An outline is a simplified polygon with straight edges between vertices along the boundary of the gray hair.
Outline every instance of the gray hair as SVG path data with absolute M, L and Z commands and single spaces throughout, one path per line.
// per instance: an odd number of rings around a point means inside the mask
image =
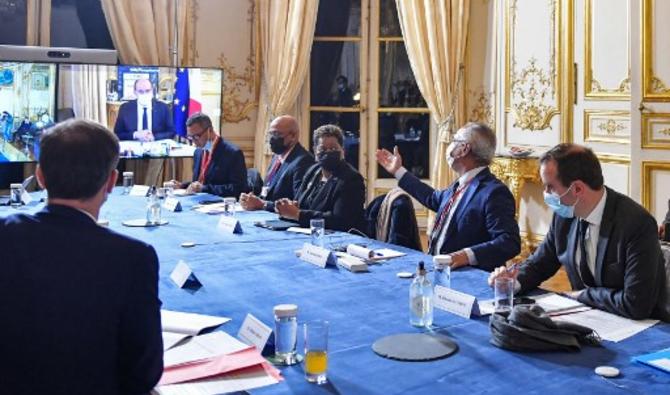
M 495 156 L 496 146 L 496 136 L 492 129 L 487 125 L 483 123 L 474 122 L 470 122 L 466 124 L 459 130 L 467 142 L 471 147 L 471 151 L 476 160 L 479 164 L 489 166 Z

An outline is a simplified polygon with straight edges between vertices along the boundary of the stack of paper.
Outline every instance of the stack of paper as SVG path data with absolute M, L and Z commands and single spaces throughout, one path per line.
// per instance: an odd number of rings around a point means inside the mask
M 550 315 L 559 315 L 592 309 L 576 300 L 556 294 L 551 293 L 549 294 L 542 295 L 535 297 L 536 304 L 543 308 L 546 313 Z
M 649 319 L 636 321 L 596 309 L 590 309 L 588 310 L 554 317 L 555 320 L 571 322 L 577 324 L 593 329 L 603 340 L 618 342 L 626 339 L 656 324 L 659 320 L 653 320 Z
M 219 326 L 231 320 L 230 318 L 212 316 L 190 313 L 161 310 L 161 318 L 163 334 L 163 349 L 168 350 L 187 338 L 198 334 L 203 330 Z
M 164 355 L 164 372 L 155 391 L 160 394 L 217 394 L 227 392 L 241 391 L 278 383 L 282 378 L 279 371 L 266 361 L 254 347 L 250 346 L 223 332 L 215 332 L 208 334 L 194 337 L 185 344 L 166 351 Z

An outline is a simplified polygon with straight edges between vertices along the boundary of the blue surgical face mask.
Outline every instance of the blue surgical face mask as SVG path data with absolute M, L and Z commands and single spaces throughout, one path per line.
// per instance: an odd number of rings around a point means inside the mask
M 213 143 L 212 140 L 208 140 L 204 146 L 203 149 L 206 151 L 211 151 Z
M 579 203 L 579 199 L 572 205 L 566 205 L 561 203 L 560 199 L 566 195 L 572 187 L 572 183 L 566 192 L 561 195 L 551 194 L 544 191 L 544 202 L 558 215 L 564 218 L 573 218 L 575 206 Z

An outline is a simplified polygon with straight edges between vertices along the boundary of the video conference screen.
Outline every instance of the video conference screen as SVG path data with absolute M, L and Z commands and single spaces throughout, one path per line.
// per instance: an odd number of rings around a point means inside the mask
M 177 136 L 186 137 L 186 121 L 193 113 L 202 112 L 210 116 L 216 128 L 220 123 L 222 92 L 222 73 L 221 69 L 156 67 L 152 66 L 59 65 L 58 119 L 62 120 L 73 116 L 97 121 L 109 127 L 118 137 L 121 142 L 121 154 L 125 157 L 152 156 L 192 156 L 193 150 L 174 141 Z
M 57 68 L 55 64 L 14 62 L 8 62 L 0 61 L 0 163 L 13 162 L 30 162 L 36 160 L 39 155 L 39 140 L 43 130 L 54 124 L 55 117 L 56 83 Z

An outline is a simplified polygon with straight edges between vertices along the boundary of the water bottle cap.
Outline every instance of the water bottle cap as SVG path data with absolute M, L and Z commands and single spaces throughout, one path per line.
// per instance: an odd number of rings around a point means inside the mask
M 13 183 L 11 184 L 10 185 L 10 189 L 20 189 L 22 188 L 22 184 L 20 183 Z
M 124 174 L 123 175 L 124 177 L 129 176 L 133 176 L 134 174 L 133 172 L 127 171 L 122 173 Z
M 273 311 L 275 316 L 279 318 L 286 317 L 293 317 L 297 315 L 298 310 L 298 306 L 294 304 L 282 304 L 280 305 L 275 305 Z
M 433 257 L 433 262 L 435 266 L 443 267 L 446 266 L 450 265 L 452 262 L 452 257 L 449 255 L 437 255 Z

